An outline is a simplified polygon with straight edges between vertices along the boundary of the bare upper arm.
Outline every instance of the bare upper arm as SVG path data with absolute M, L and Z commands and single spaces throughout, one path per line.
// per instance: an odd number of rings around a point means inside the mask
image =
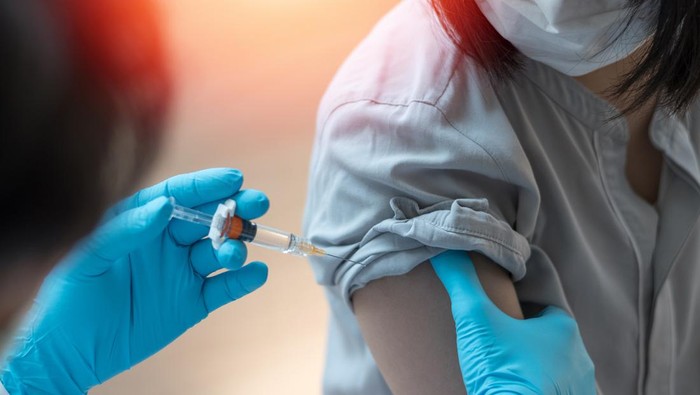
M 454 322 L 452 318 L 448 295 L 427 261 L 405 275 L 383 278 L 372 282 L 353 295 L 353 305 L 364 337 L 369 346 L 381 372 L 394 394 L 465 394 L 465 390 L 457 357 Z M 523 318 L 512 282 L 506 272 L 485 257 L 471 253 L 483 287 L 493 302 L 505 312 L 514 317 Z

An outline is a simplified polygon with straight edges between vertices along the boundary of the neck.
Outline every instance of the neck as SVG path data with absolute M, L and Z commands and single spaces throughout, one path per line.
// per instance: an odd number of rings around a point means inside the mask
M 643 45 L 629 56 L 617 62 L 582 76 L 574 77 L 578 82 L 595 94 L 608 102 L 619 111 L 623 111 L 631 100 L 633 95 L 625 93 L 618 95 L 614 95 L 614 89 L 642 60 L 647 49 L 647 45 Z M 646 101 L 644 105 L 634 109 L 625 114 L 631 134 L 647 132 L 656 106 L 656 98 Z
M 625 164 L 625 170 L 628 182 L 635 193 L 651 204 L 656 202 L 663 159 L 661 154 L 653 145 L 649 136 L 649 129 L 657 101 L 656 97 L 652 97 L 642 105 L 634 108 L 624 114 L 629 132 Z M 578 82 L 609 103 L 620 111 L 625 111 L 633 98 L 630 94 L 614 95 L 614 89 L 628 74 L 632 72 L 643 56 L 647 46 L 643 46 L 630 56 L 618 62 L 586 75 L 575 78 Z

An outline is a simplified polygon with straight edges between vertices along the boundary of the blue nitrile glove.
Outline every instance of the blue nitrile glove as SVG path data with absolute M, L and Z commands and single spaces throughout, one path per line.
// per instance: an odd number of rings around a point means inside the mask
M 250 190 L 238 192 L 243 180 L 240 172 L 228 169 L 213 169 L 175 177 L 153 187 L 140 191 L 111 210 L 102 226 L 87 240 L 78 247 L 51 273 L 42 286 L 0 379 L 11 395 L 30 393 L 71 394 L 83 393 L 154 354 L 220 307 L 253 291 L 265 283 L 268 268 L 260 262 L 241 267 L 248 252 L 240 241 L 229 240 L 216 252 L 208 239 L 201 240 L 208 233 L 208 228 L 176 220 L 170 221 L 172 206 L 167 197 L 173 196 L 179 204 L 212 213 L 219 202 L 231 197 L 237 201 L 237 215 L 249 219 L 264 215 L 270 204 L 264 193 Z M 207 277 L 222 267 L 230 270 L 213 277 Z
M 548 307 L 537 317 L 524 320 L 515 319 L 502 312 L 490 300 L 482 288 L 470 257 L 466 252 L 447 251 L 432 259 L 432 266 L 448 292 L 452 306 L 452 312 L 456 327 L 457 349 L 464 382 L 469 395 L 516 394 L 539 394 L 552 395 L 556 394 L 595 395 L 596 389 L 593 364 L 585 349 L 575 320 L 560 308 Z

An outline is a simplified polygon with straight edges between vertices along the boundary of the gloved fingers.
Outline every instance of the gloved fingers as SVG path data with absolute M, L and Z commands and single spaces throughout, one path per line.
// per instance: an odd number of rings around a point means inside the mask
M 141 190 L 123 201 L 111 211 L 115 214 L 142 205 L 160 196 L 173 197 L 181 206 L 192 207 L 227 198 L 237 193 L 243 184 L 243 175 L 239 170 L 227 168 L 214 168 L 172 177 L 154 186 Z
M 243 190 L 233 195 L 217 201 L 208 203 L 195 207 L 196 210 L 211 214 L 215 212 L 219 204 L 230 198 L 236 201 L 236 215 L 246 219 L 253 219 L 265 214 L 270 205 L 269 200 L 264 193 L 256 190 Z M 170 226 L 170 233 L 177 244 L 184 245 L 189 245 L 194 243 L 206 236 L 210 230 L 207 227 L 178 220 L 174 220 Z
M 480 282 L 472 261 L 467 252 L 463 251 L 446 251 L 431 259 L 432 266 L 435 272 L 447 291 L 453 307 L 453 314 L 457 311 L 469 312 L 475 309 L 482 310 L 492 305 L 490 300 L 483 289 Z
M 270 204 L 268 197 L 263 192 L 252 189 L 247 190 L 243 190 L 236 194 L 233 198 L 236 202 L 236 210 L 235 214 L 240 217 L 248 220 L 255 219 L 264 215 L 268 211 Z
M 238 240 L 233 240 L 229 239 L 224 242 L 218 250 L 216 250 L 216 257 L 221 268 L 232 270 L 237 270 L 242 267 L 246 260 L 248 251 L 246 245 L 242 242 Z
M 242 266 L 247 257 L 247 248 L 243 243 L 237 240 L 226 240 L 219 249 L 218 251 L 214 249 L 210 240 L 204 239 L 194 244 L 190 250 L 190 263 L 197 274 L 203 277 L 206 277 L 223 268 L 231 270 L 237 270 Z
M 203 289 L 203 299 L 208 312 L 210 313 L 222 306 L 238 299 L 254 291 L 263 285 L 267 281 L 268 269 L 264 263 L 258 262 L 253 262 L 237 270 L 229 271 L 207 279 L 205 281 Z
M 90 267 L 81 268 L 89 271 L 89 274 L 97 275 L 107 270 L 112 262 L 126 255 L 141 246 L 151 241 L 164 231 L 169 221 L 172 210 L 172 205 L 166 197 L 160 197 L 142 206 L 125 211 L 101 226 L 92 237 L 87 247 L 89 251 L 101 259 L 104 265 L 91 263 Z

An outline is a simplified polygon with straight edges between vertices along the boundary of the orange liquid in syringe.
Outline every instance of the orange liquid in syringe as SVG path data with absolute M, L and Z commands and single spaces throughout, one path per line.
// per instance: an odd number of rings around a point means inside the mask
M 251 242 L 255 239 L 257 232 L 257 225 L 251 221 L 245 220 L 237 216 L 227 217 L 226 222 L 222 230 L 222 236 L 225 235 L 230 239 L 240 240 L 244 242 Z

